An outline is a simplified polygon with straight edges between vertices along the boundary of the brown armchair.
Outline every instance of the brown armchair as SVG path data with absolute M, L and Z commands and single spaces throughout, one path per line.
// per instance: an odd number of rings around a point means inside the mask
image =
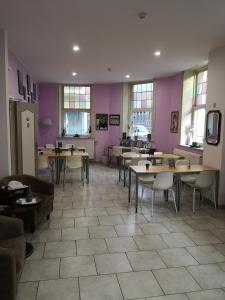
M 23 183 L 24 185 L 31 186 L 31 191 L 42 198 L 42 201 L 34 208 L 24 212 L 22 210 L 20 214 L 18 211 L 17 217 L 22 218 L 24 222 L 25 226 L 29 226 L 32 233 L 35 229 L 35 226 L 41 222 L 45 219 L 49 219 L 51 211 L 53 210 L 54 190 L 54 186 L 52 183 L 46 182 L 37 178 L 33 176 L 27 175 L 12 175 L 3 178 L 0 182 L 0 186 L 7 186 L 10 181 L 15 180 Z
M 19 219 L 5 216 L 0 216 L 0 298 L 6 300 L 16 300 L 16 294 L 17 280 L 22 270 L 23 265 L 25 256 L 26 242 L 24 236 L 23 222 Z

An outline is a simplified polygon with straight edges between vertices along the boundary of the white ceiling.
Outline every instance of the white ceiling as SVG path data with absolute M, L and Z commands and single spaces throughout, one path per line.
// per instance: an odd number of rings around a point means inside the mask
M 8 32 L 9 47 L 27 67 L 35 79 L 42 82 L 72 83 L 119 82 L 128 80 L 123 77 L 127 74 L 131 74 L 130 80 L 140 80 L 169 75 L 201 63 L 207 60 L 209 51 L 223 44 L 225 35 L 225 0 L 219 0 L 0 0 L 0 28 L 6 28 Z M 148 14 L 145 20 L 140 20 L 136 15 L 143 11 Z M 72 46 L 77 43 L 81 49 L 78 53 L 72 52 Z M 161 57 L 154 57 L 153 52 L 159 48 L 162 52 Z M 79 75 L 74 79 L 71 75 L 74 70 Z M 107 70 L 110 66 L 111 72 Z

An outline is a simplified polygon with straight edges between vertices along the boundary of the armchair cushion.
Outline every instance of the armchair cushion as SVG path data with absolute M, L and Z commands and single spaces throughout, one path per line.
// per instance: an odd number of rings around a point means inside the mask
M 25 258 L 25 254 L 26 242 L 24 237 L 22 236 L 18 236 L 18 237 L 7 239 L 9 240 L 1 240 L 0 243 L 0 249 L 4 249 L 9 251 L 7 252 L 10 253 L 11 252 L 14 257 L 15 255 L 16 269 L 16 274 L 19 274 L 22 269 L 24 260 Z

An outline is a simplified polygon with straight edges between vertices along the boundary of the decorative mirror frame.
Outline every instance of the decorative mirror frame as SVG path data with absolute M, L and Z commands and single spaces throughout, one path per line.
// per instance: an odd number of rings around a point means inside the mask
M 219 144 L 220 140 L 221 124 L 221 112 L 218 110 L 210 110 L 209 112 L 208 110 L 206 121 L 206 143 L 210 145 L 214 145 L 215 146 Z M 218 120 L 216 125 L 217 129 L 217 135 L 216 135 L 211 138 L 210 137 L 208 133 L 209 121 L 210 114 L 216 114 L 214 113 L 218 114 Z

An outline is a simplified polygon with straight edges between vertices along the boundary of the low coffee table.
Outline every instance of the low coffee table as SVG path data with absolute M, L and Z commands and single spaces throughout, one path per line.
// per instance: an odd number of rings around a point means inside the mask
M 38 209 L 44 200 L 41 196 L 34 193 L 33 192 L 33 197 L 37 199 L 37 202 L 35 203 L 31 203 L 27 202 L 26 204 L 22 204 L 18 203 L 18 197 L 16 197 L 12 199 L 10 199 L 9 203 L 5 205 L 5 207 L 1 210 L 0 211 L 0 215 L 10 216 L 13 217 L 17 217 L 22 219 L 26 218 L 27 215 L 29 219 L 29 214 L 34 210 Z M 32 233 L 35 231 L 35 227 L 32 223 L 30 226 L 30 232 Z M 23 197 L 24 196 L 19 196 L 19 198 Z M 27 225 L 26 222 L 25 225 Z

